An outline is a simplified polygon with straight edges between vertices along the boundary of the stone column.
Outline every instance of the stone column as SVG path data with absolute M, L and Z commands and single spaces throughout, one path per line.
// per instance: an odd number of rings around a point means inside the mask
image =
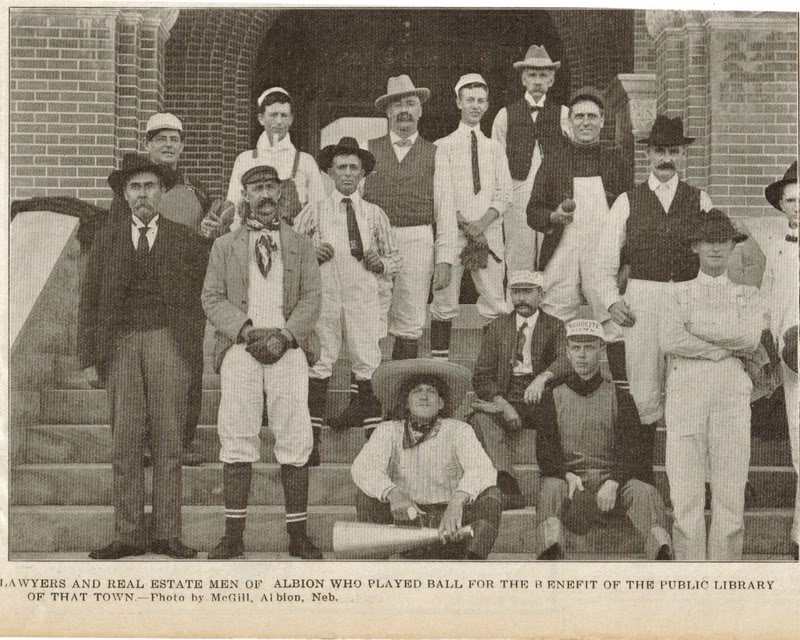
M 607 111 L 614 116 L 615 129 L 613 133 L 615 146 L 619 148 L 627 159 L 631 162 L 634 181 L 638 183 L 645 180 L 649 171 L 644 146 L 635 142 L 640 139 L 646 138 L 656 117 L 656 74 L 619 74 L 605 92 Z

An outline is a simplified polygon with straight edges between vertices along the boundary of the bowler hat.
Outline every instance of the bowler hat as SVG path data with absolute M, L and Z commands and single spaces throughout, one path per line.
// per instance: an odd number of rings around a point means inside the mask
M 737 243 L 746 240 L 748 236 L 737 231 L 728 217 L 725 213 L 718 209 L 713 208 L 707 212 L 702 212 L 696 216 L 695 222 L 693 226 L 687 233 L 686 238 L 689 243 L 700 242 L 725 242 L 732 240 Z
M 543 46 L 531 45 L 527 51 L 524 59 L 513 63 L 514 69 L 530 68 L 549 69 L 556 70 L 560 68 L 561 64 L 560 62 L 552 60 Z
M 412 359 L 391 361 L 379 366 L 373 375 L 372 382 L 375 393 L 386 410 L 392 410 L 400 399 L 400 393 L 406 391 L 409 383 L 416 379 L 434 378 L 447 387 L 449 407 L 454 410 L 460 405 L 470 387 L 471 375 L 469 370 L 460 365 L 439 359 L 427 358 Z
M 115 170 L 109 175 L 107 180 L 109 185 L 115 193 L 122 193 L 129 178 L 137 173 L 152 172 L 158 176 L 162 184 L 170 168 L 153 162 L 146 156 L 134 153 L 130 153 L 123 156 L 121 168 Z
M 649 137 L 638 141 L 638 143 L 646 144 L 656 146 L 677 146 L 689 144 L 694 142 L 695 138 L 688 137 L 684 136 L 683 122 L 680 117 L 670 118 L 663 115 L 658 115 L 650 132 Z
M 377 110 L 384 111 L 387 105 L 394 100 L 411 95 L 415 95 L 419 98 L 421 103 L 427 102 L 431 94 L 430 89 L 421 87 L 419 88 L 415 87 L 409 76 L 403 73 L 402 75 L 394 77 L 390 77 L 387 82 L 387 92 L 375 100 L 375 106 Z
M 341 138 L 338 144 L 325 146 L 320 152 L 318 156 L 318 164 L 321 171 L 327 171 L 332 164 L 334 158 L 339 155 L 357 155 L 360 159 L 362 163 L 365 175 L 371 174 L 375 166 L 375 157 L 367 150 L 360 148 L 356 140 L 350 136 L 346 136 Z
M 779 204 L 783 194 L 783 187 L 788 184 L 797 183 L 797 161 L 795 160 L 789 167 L 785 173 L 783 179 L 774 182 L 765 188 L 765 197 L 774 208 L 781 210 Z

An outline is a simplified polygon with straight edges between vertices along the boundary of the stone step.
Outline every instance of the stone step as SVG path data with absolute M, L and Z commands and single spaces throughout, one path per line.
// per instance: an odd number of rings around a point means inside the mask
M 97 424 L 49 424 L 27 427 L 28 440 L 25 460 L 30 463 L 71 463 L 110 462 L 111 434 L 109 426 L 99 419 Z M 328 429 L 322 429 L 321 452 L 323 461 L 333 463 L 349 463 L 355 458 L 365 441 L 363 432 L 358 429 L 351 429 L 344 432 L 334 432 Z M 751 466 L 768 466 L 791 467 L 790 445 L 788 441 L 769 441 L 753 438 L 751 442 Z M 203 459 L 212 462 L 218 460 L 219 444 L 216 427 L 212 424 L 198 426 L 198 441 Z M 535 461 L 535 430 L 524 430 L 515 461 L 530 464 Z M 272 451 L 274 439 L 269 429 L 265 427 L 261 432 L 261 460 L 274 462 Z M 656 433 L 656 464 L 664 464 L 666 431 L 662 428 Z
M 107 505 L 113 502 L 112 468 L 110 464 L 26 464 L 15 468 L 11 473 L 9 499 L 11 505 Z M 796 479 L 793 469 L 784 467 L 751 467 L 748 477 L 755 495 L 748 503 L 748 508 L 776 507 L 791 507 L 794 503 Z M 310 472 L 309 505 L 354 505 L 356 488 L 351 478 L 349 464 L 325 464 Z M 222 463 L 200 465 L 200 467 L 183 467 L 183 505 L 224 505 Z M 254 464 L 254 475 L 249 502 L 253 505 L 283 505 L 284 499 L 278 464 Z M 539 489 L 540 473 L 537 465 L 517 465 L 515 471 L 528 506 L 536 505 Z M 669 505 L 669 486 L 664 468 L 659 466 L 656 470 L 656 485 L 665 501 Z M 149 502 L 151 473 L 148 469 L 146 484 Z
M 113 508 L 105 506 L 17 506 L 10 509 L 9 550 L 12 554 L 20 552 L 84 552 L 106 545 L 113 537 Z M 792 513 L 790 509 L 758 509 L 745 513 L 744 552 L 748 554 L 788 554 L 792 552 L 790 533 Z M 620 517 L 604 528 L 595 528 L 585 536 L 568 536 L 566 550 L 585 554 L 618 555 L 637 557 L 641 555 L 642 541 L 629 523 Z M 277 506 L 255 506 L 248 509 L 246 537 L 247 549 L 252 552 L 284 552 L 288 544 L 285 528 L 284 509 Z M 224 529 L 222 508 L 215 506 L 190 506 L 183 509 L 183 541 L 202 552 L 214 547 Z M 501 528 L 494 551 L 498 553 L 533 553 L 536 513 L 533 507 L 504 513 Z M 355 520 L 355 507 L 328 506 L 309 508 L 309 532 L 322 551 L 332 551 L 332 525 L 339 520 Z

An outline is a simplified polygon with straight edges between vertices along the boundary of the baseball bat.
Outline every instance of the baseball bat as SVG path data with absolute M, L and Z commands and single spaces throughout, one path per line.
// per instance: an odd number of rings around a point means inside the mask
M 409 527 L 346 521 L 339 521 L 334 524 L 333 533 L 333 548 L 336 559 L 385 559 L 400 552 L 433 544 L 439 541 L 438 529 L 432 528 Z M 459 529 L 456 533 L 456 540 L 474 536 L 472 527 L 468 525 Z

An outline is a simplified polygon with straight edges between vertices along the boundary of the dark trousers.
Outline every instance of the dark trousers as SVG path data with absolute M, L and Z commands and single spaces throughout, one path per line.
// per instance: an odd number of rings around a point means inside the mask
M 157 540 L 181 536 L 181 433 L 185 422 L 190 375 L 186 360 L 181 356 L 170 330 L 162 328 L 143 331 L 128 331 L 117 338 L 110 369 L 107 389 L 112 433 L 113 494 L 115 517 L 115 539 L 130 545 L 146 546 L 147 536 L 144 527 L 144 511 L 145 501 L 143 455 L 148 417 L 153 464 L 153 510 L 152 537 Z
M 470 554 L 478 558 L 486 558 L 493 547 L 498 534 L 502 512 L 502 507 L 499 488 L 493 486 L 486 489 L 472 503 L 463 507 L 462 526 L 471 525 L 474 531 L 474 537 L 464 542 L 445 544 L 435 544 L 425 550 L 424 559 L 460 559 Z M 394 524 L 390 505 L 368 496 L 359 490 L 355 496 L 358 521 L 379 524 Z M 447 507 L 446 503 L 418 505 L 426 513 L 416 519 L 417 526 L 437 528 Z
M 206 319 L 204 315 L 193 322 L 191 330 L 193 335 L 188 365 L 190 376 L 186 417 L 182 433 L 182 444 L 184 448 L 188 447 L 194 440 L 200 419 L 203 387 L 204 355 L 203 347 L 206 324 Z

